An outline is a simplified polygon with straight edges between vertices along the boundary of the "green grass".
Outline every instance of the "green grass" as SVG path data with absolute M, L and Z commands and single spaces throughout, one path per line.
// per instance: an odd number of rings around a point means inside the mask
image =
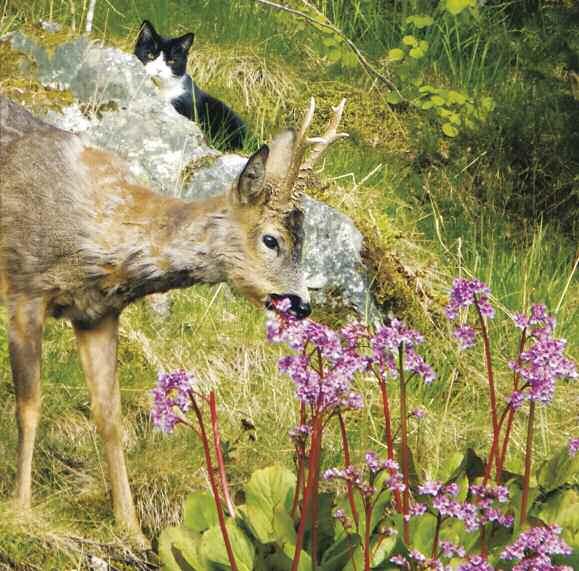
M 579 330 L 573 194 L 577 178 L 572 100 L 561 65 L 572 69 L 574 49 L 567 21 L 559 22 L 552 8 L 539 15 L 527 14 L 514 28 L 511 12 L 496 10 L 479 27 L 470 22 L 457 28 L 448 17 L 429 37 L 433 48 L 423 68 L 432 83 L 493 95 L 498 106 L 488 125 L 455 141 L 442 141 L 415 108 L 388 108 L 381 93 L 359 69 L 344 69 L 329 61 L 316 31 L 245 1 L 208 0 L 195 2 L 120 0 L 111 4 L 97 1 L 96 35 L 129 51 L 141 20 L 148 17 L 167 36 L 194 30 L 197 36 L 189 69 L 195 79 L 247 117 L 253 134 L 248 152 L 280 126 L 294 123 L 309 96 L 315 94 L 321 113 L 344 96 L 349 98 L 344 127 L 352 138 L 331 150 L 320 175 L 324 183 L 310 192 L 350 215 L 365 234 L 381 301 L 426 333 L 428 358 L 440 377 L 431 387 L 411 386 L 410 406 L 425 406 L 429 415 L 419 427 L 412 427 L 411 443 L 427 477 L 436 477 L 454 452 L 471 446 L 482 452 L 489 443 L 487 393 L 480 348 L 464 359 L 450 342 L 450 327 L 440 315 L 446 289 L 454 275 L 475 275 L 491 284 L 500 317 L 544 300 L 558 318 L 558 334 L 567 338 L 576 359 Z M 199 287 L 174 294 L 172 318 L 161 321 L 143 301 L 123 314 L 120 369 L 128 463 L 141 521 L 147 534 L 154 539 L 162 527 L 179 520 L 182 498 L 191 490 L 207 486 L 198 443 L 185 430 L 168 437 L 154 431 L 148 418 L 149 391 L 159 369 L 182 367 L 195 370 L 201 382 L 217 386 L 227 463 L 236 491 L 254 469 L 276 462 L 293 463 L 287 430 L 298 421 L 290 381 L 277 372 L 276 362 L 283 350 L 265 342 L 263 314 L 224 288 Z M 39 434 L 34 473 L 35 502 L 32 516 L 22 521 L 8 507 L 13 484 L 16 432 L 5 328 L 0 327 L 0 563 L 25 564 L 31 569 L 77 569 L 87 553 L 113 558 L 115 566 L 126 566 L 126 544 L 113 525 L 102 457 L 69 325 L 52 321 L 46 330 L 43 365 L 43 418 Z M 317 5 L 377 61 L 401 40 L 403 13 L 383 14 L 371 0 L 320 0 Z M 578 389 L 571 384 L 559 387 L 554 404 L 540 413 L 535 446 L 540 459 L 574 433 Z M 31 23 L 48 16 L 70 25 L 73 19 L 67 2 L 34 0 L 24 5 L 0 1 L 0 31 L 24 27 L 34 33 Z M 383 446 L 377 396 L 369 383 L 365 388 L 366 409 L 351 424 L 355 454 Z M 498 323 L 491 332 L 500 397 L 507 396 L 511 378 L 504 364 L 517 344 L 510 329 Z M 514 426 L 511 468 L 521 463 L 525 428 L 523 415 Z M 331 430 L 325 444 L 325 466 L 341 461 L 338 436 Z M 5 69 L 16 78 L 10 95 L 18 98 L 20 73 L 15 65 Z M 316 318 L 339 323 L 345 317 L 317 310 Z M 77 2 L 76 27 L 83 21 L 82 2 Z M 437 152 L 425 147 L 427 135 L 434 139 Z M 35 97 L 30 103 L 42 110 L 45 100 Z M 256 426 L 254 432 L 243 429 L 243 419 Z M 0 91 L 10 85 L 0 78 Z

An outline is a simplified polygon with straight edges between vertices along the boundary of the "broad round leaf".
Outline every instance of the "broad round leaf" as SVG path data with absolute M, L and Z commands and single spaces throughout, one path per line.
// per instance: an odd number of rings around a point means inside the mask
M 458 133 L 458 129 L 450 123 L 448 122 L 442 125 L 442 130 L 444 134 L 451 138 L 457 137 Z
M 231 543 L 233 555 L 235 559 L 239 571 L 253 571 L 255 556 L 255 548 L 251 541 L 247 536 L 237 525 L 234 520 L 229 519 L 226 523 L 227 532 Z M 204 533 L 201 539 L 201 553 L 205 558 L 222 566 L 229 567 L 229 561 L 224 540 L 222 536 L 220 527 L 218 525 L 212 527 Z
M 189 529 L 196 532 L 203 532 L 218 523 L 218 517 L 214 499 L 210 493 L 197 491 L 192 493 L 187 496 L 184 505 L 184 525 Z
M 405 55 L 405 53 L 402 49 L 398 48 L 394 48 L 388 51 L 388 59 L 391 61 L 399 61 L 403 59 Z

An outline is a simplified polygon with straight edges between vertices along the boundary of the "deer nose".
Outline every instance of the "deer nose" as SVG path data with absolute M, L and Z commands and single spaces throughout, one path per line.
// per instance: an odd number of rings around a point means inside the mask
M 303 301 L 302 298 L 296 295 L 288 295 L 291 305 L 290 312 L 294 314 L 298 319 L 303 319 L 307 317 L 311 314 L 311 305 L 307 302 Z

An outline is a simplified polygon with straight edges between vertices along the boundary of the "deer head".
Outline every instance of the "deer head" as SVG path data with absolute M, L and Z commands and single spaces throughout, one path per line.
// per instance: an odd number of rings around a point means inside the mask
M 302 263 L 302 253 L 304 241 L 304 213 L 302 209 L 302 193 L 314 164 L 334 141 L 348 135 L 336 132 L 346 103 L 345 99 L 334 109 L 325 134 L 321 137 L 307 138 L 307 131 L 314 117 L 315 103 L 312 98 L 300 130 L 287 129 L 274 138 L 270 146 L 264 145 L 250 158 L 228 196 L 231 212 L 231 220 L 237 232 L 228 231 L 229 246 L 223 245 L 228 258 L 225 264 L 228 282 L 238 289 L 254 303 L 268 307 L 273 299 L 287 297 L 291 302 L 291 311 L 298 317 L 306 317 L 311 311 Z

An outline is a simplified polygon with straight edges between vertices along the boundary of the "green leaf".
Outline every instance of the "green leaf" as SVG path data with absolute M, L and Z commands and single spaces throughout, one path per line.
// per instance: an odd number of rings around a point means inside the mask
M 318 530 L 318 547 L 321 554 L 334 542 L 334 538 L 336 525 L 336 521 L 333 515 L 333 509 L 335 497 L 335 493 L 320 493 L 318 496 L 318 516 L 317 520 Z M 306 526 L 306 540 L 309 541 L 311 536 L 311 520 L 309 517 Z
M 482 110 L 488 113 L 489 112 L 493 111 L 495 107 L 495 104 L 493 98 L 489 96 L 488 96 L 481 98 L 481 106 Z
M 162 569 L 169 571 L 213 571 L 213 566 L 200 552 L 200 544 L 201 536 L 183 527 L 170 527 L 163 530 L 159 537 L 159 557 L 162 562 Z
M 410 536 L 412 539 L 412 546 L 424 554 L 428 554 L 431 552 L 435 534 L 437 518 L 431 514 L 427 513 L 410 521 Z
M 320 568 L 319 566 L 320 571 L 342 571 L 351 559 L 355 549 L 361 544 L 361 538 L 356 534 L 351 534 L 334 543 L 324 553 Z
M 422 29 L 429 26 L 433 25 L 433 17 L 426 15 L 415 15 L 413 16 L 409 16 L 406 18 L 406 22 L 413 25 L 418 29 Z
M 430 94 L 437 93 L 441 90 L 440 89 L 428 84 L 419 88 L 419 92 L 422 94 Z
M 386 99 L 387 103 L 394 105 L 401 103 L 402 99 L 399 94 L 393 91 L 391 91 L 387 94 Z
M 385 560 L 389 559 L 396 545 L 398 538 L 396 534 L 393 534 L 388 536 L 374 535 L 371 542 L 370 548 L 373 555 L 371 564 L 373 568 L 382 564 Z
M 447 122 L 442 125 L 442 130 L 444 134 L 451 138 L 453 138 L 457 136 L 459 131 L 456 127 L 454 127 L 451 123 Z
M 424 57 L 426 53 L 426 51 L 421 47 L 414 47 L 409 51 L 409 55 L 414 59 L 420 59 Z
M 404 59 L 405 53 L 402 49 L 398 48 L 393 48 L 388 51 L 388 59 L 391 61 L 399 61 L 403 59 Z
M 541 505 L 540 509 L 533 512 L 544 522 L 550 524 L 556 524 L 574 533 L 579 531 L 579 495 L 577 491 L 573 489 L 566 489 L 557 492 L 551 496 Z
M 467 100 L 467 96 L 457 91 L 453 90 L 449 90 L 447 98 L 449 103 L 454 104 L 463 105 Z
M 358 66 L 358 60 L 355 54 L 350 49 L 343 48 L 340 62 L 344 67 L 348 68 L 352 68 Z
M 300 560 L 298 566 L 298 571 L 312 571 L 312 561 L 310 555 L 303 549 L 300 554 Z M 295 551 L 295 545 L 289 544 L 284 545 L 283 550 L 284 554 L 293 562 Z
M 197 491 L 188 495 L 184 504 L 184 515 L 183 522 L 186 527 L 195 532 L 203 532 L 214 525 L 218 523 L 218 517 L 214 499 L 212 495 L 206 492 Z
M 444 98 L 439 95 L 433 95 L 430 100 L 434 106 L 441 106 L 445 104 L 445 102 Z
M 275 542 L 278 538 L 274 526 L 274 516 L 277 510 L 281 509 L 289 512 L 295 488 L 296 478 L 292 472 L 280 466 L 272 466 L 254 472 L 245 488 L 246 494 L 246 504 L 239 509 L 242 515 L 256 537 L 263 543 Z
M 255 556 L 255 548 L 251 541 L 247 536 L 237 525 L 234 520 L 228 518 L 226 525 L 229 538 L 231 543 L 233 555 L 235 559 L 239 571 L 253 571 Z M 223 537 L 219 526 L 214 526 L 205 532 L 201 539 L 201 553 L 206 559 L 223 566 L 229 568 L 229 561 Z
M 450 14 L 454 15 L 458 15 L 467 8 L 473 5 L 473 0 L 446 0 L 446 9 Z
M 579 454 L 574 457 L 570 456 L 566 447 L 561 447 L 555 451 L 551 459 L 543 463 L 539 469 L 537 475 L 537 480 L 542 489 L 548 492 L 556 489 L 566 483 L 570 483 L 572 479 L 579 474 Z
M 417 38 L 412 35 L 405 35 L 402 39 L 402 43 L 407 46 L 412 47 L 418 46 L 418 42 Z

